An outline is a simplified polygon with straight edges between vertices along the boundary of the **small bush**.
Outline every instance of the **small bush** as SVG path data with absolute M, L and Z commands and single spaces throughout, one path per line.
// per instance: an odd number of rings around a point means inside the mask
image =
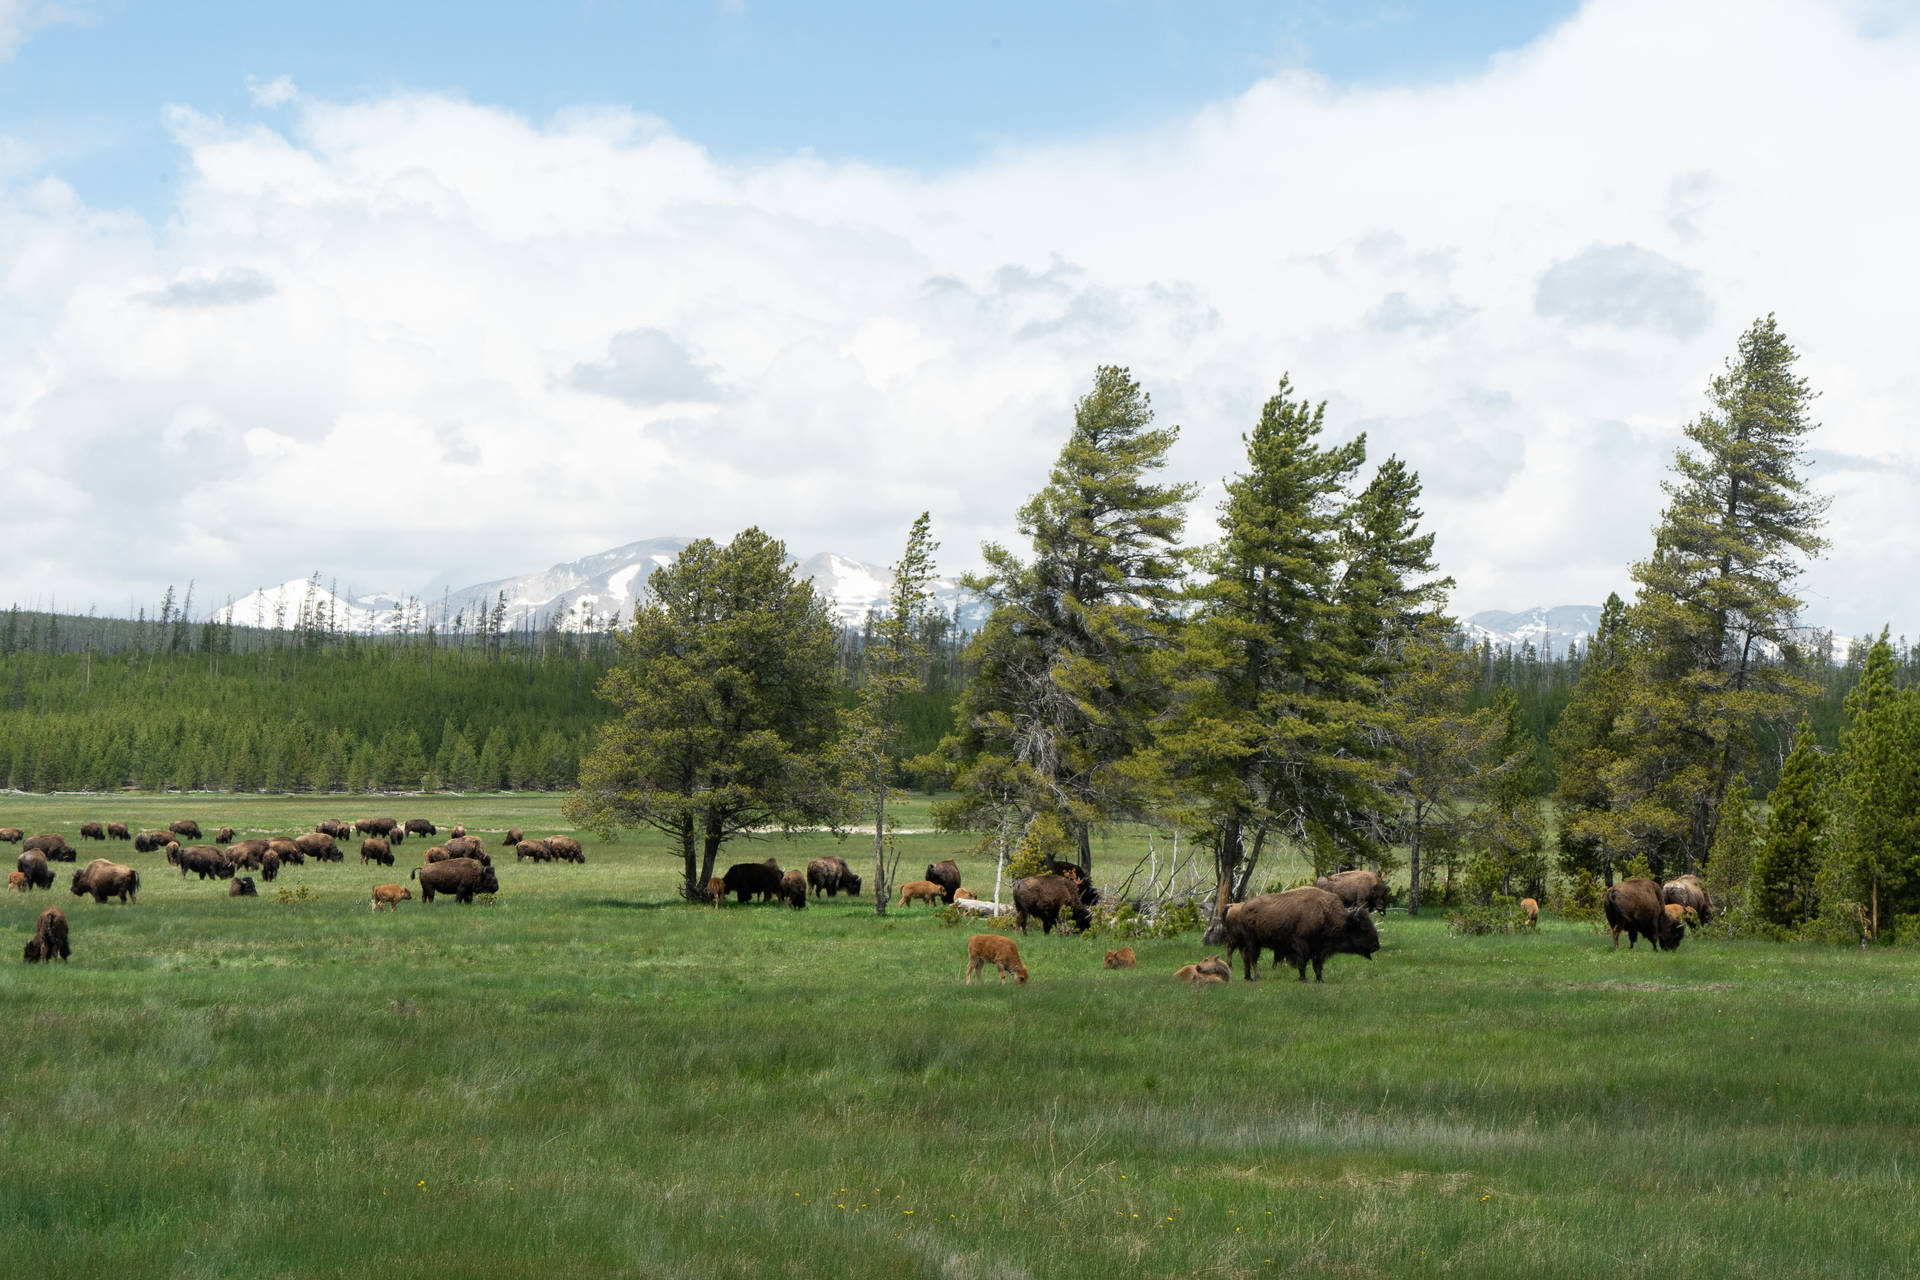
M 1527 931 L 1527 918 L 1514 902 L 1502 901 L 1450 913 L 1446 919 L 1451 936 L 1481 936 L 1493 934 L 1519 934 Z
M 276 901 L 282 904 L 288 904 L 310 900 L 316 897 L 312 890 L 304 884 L 289 888 L 285 887 L 279 888 L 276 892 Z

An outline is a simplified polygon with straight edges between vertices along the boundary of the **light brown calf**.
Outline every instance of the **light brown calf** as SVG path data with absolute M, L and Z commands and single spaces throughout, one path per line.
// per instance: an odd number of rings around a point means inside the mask
M 900 906 L 906 906 L 912 901 L 924 901 L 930 906 L 944 899 L 944 892 L 941 886 L 926 879 L 904 883 L 901 888 Z
M 1184 966 L 1175 972 L 1176 980 L 1185 981 L 1196 987 L 1211 984 L 1228 982 L 1230 978 L 1230 969 L 1219 956 L 1210 956 L 1197 963 Z
M 706 896 L 717 909 L 724 905 L 726 894 L 725 880 L 716 876 L 708 880 L 706 888 Z
M 1130 946 L 1126 946 L 1117 950 L 1109 951 L 1105 954 L 1104 964 L 1107 969 L 1114 969 L 1135 967 L 1136 959 L 1134 949 Z
M 408 887 L 396 884 L 374 886 L 370 902 L 370 911 L 377 911 L 383 904 L 396 911 L 400 901 L 413 898 Z
M 979 900 L 974 892 L 963 887 L 956 890 L 954 896 L 956 901 L 961 899 L 974 900 Z
M 28 879 L 24 872 L 16 870 L 8 874 L 8 887 L 9 891 L 28 892 L 30 887 Z
M 1015 974 L 1018 984 L 1024 985 L 1028 979 L 1028 972 L 1021 959 L 1016 944 L 1009 938 L 991 933 L 971 936 L 968 941 L 968 962 L 965 974 L 965 983 L 970 986 L 975 974 L 987 964 L 994 964 L 998 968 L 1000 984 L 1004 984 L 1008 972 Z
M 1525 914 L 1528 928 L 1537 928 L 1539 911 L 1539 906 L 1536 900 L 1530 897 L 1521 899 L 1519 904 L 1521 911 Z

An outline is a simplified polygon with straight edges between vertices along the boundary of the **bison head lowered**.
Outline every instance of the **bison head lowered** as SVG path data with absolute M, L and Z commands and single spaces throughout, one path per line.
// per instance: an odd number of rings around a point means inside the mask
M 1356 906 L 1347 911 L 1337 951 L 1357 955 L 1369 960 L 1380 948 L 1378 933 L 1371 914 L 1365 906 Z

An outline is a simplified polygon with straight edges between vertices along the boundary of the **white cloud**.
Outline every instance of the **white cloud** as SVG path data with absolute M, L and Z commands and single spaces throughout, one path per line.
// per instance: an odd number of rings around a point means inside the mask
M 1130 364 L 1165 420 L 1184 426 L 1174 469 L 1211 485 L 1239 465 L 1240 438 L 1282 372 L 1328 408 L 1335 433 L 1366 429 L 1374 458 L 1399 452 L 1427 478 L 1426 509 L 1461 609 L 1598 601 L 1649 548 L 1662 469 L 1742 327 L 1771 309 L 1803 352 L 1802 372 L 1823 392 L 1820 483 L 1836 491 L 1833 556 L 1807 576 L 1814 616 L 1851 631 L 1903 620 L 1920 562 L 1918 383 L 1903 303 L 1920 285 L 1907 225 L 1920 178 L 1884 157 L 1886 122 L 1920 117 L 1920 43 L 1886 14 L 1803 3 L 1599 1 L 1533 45 L 1452 83 L 1346 90 L 1291 72 L 1152 132 L 1008 150 L 974 166 L 924 177 L 803 155 L 729 165 L 651 117 L 586 109 L 542 124 L 448 96 L 405 94 L 343 104 L 292 96 L 284 131 L 175 111 L 186 162 L 178 205 L 164 227 L 88 208 L 60 183 L 0 190 L 0 445 L 20 470 L 108 500 L 146 490 L 138 539 L 92 512 L 42 505 L 31 552 L 0 566 L 0 597 L 121 600 L 191 576 L 237 592 L 319 567 L 347 583 L 407 589 L 444 571 L 478 579 L 514 573 L 653 533 L 725 534 L 756 522 L 808 550 L 891 560 L 914 513 L 931 508 L 952 569 L 986 537 L 1011 538 L 1013 509 L 1040 483 L 1098 362 Z
M 284 74 L 263 82 L 255 77 L 248 77 L 248 89 L 251 99 L 256 106 L 270 109 L 293 103 L 299 96 L 299 91 L 290 77 Z
M 0 0 L 0 62 L 6 62 L 15 56 L 19 49 L 34 32 L 51 25 L 84 21 L 86 15 L 77 5 L 46 0 Z

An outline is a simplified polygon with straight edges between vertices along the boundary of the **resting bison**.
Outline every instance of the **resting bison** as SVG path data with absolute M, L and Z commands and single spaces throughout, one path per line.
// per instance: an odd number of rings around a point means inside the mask
M 455 837 L 448 840 L 443 847 L 449 856 L 458 857 L 470 857 L 490 865 L 490 857 L 485 851 L 483 841 L 477 837 Z
M 50 861 L 74 862 L 78 853 L 70 846 L 62 835 L 55 833 L 48 833 L 27 838 L 23 843 L 23 849 L 42 851 Z
M 1607 890 L 1603 899 L 1604 916 L 1613 938 L 1612 948 L 1617 950 L 1620 933 L 1627 932 L 1631 951 L 1640 936 L 1647 936 L 1660 950 L 1675 951 L 1684 938 L 1684 926 L 1664 914 L 1659 886 L 1649 879 L 1636 878 L 1619 882 Z
M 222 826 L 216 832 L 215 843 L 223 845 L 232 843 L 237 835 L 234 828 L 230 826 Z
M 552 855 L 546 840 L 522 840 L 516 846 L 516 861 L 526 860 L 530 859 L 537 862 L 552 861 Z
M 1104 959 L 1104 967 L 1110 969 L 1136 967 L 1136 956 L 1134 950 L 1131 946 L 1126 946 L 1116 950 L 1107 952 Z
M 54 883 L 55 878 L 46 858 L 40 851 L 29 850 L 21 853 L 17 859 L 17 870 L 26 877 L 27 884 L 32 888 L 51 889 Z
M 1272 948 L 1276 962 L 1292 963 L 1304 983 L 1307 963 L 1311 962 L 1316 981 L 1322 981 L 1324 960 L 1337 953 L 1356 954 L 1368 959 L 1380 948 L 1377 931 L 1367 908 L 1348 905 L 1332 892 L 1314 887 L 1303 887 L 1276 894 L 1265 894 L 1228 908 L 1225 928 L 1228 960 L 1238 951 L 1242 958 L 1245 979 L 1258 981 L 1257 966 L 1262 950 Z
M 1177 970 L 1174 975 L 1177 980 L 1185 981 L 1196 987 L 1212 984 L 1224 984 L 1230 980 L 1230 967 L 1218 956 L 1210 956 L 1197 963 L 1184 966 Z
M 175 820 L 169 824 L 169 831 L 175 835 L 186 839 L 199 840 L 203 838 L 202 832 L 196 821 L 191 819 Z
M 141 830 L 133 839 L 135 852 L 148 853 L 164 849 L 169 843 L 173 843 L 172 832 L 152 830 Z
M 270 849 L 261 856 L 260 866 L 263 880 L 269 882 L 275 881 L 280 870 L 281 862 L 280 856 Z
M 1062 909 L 1068 910 L 1076 930 L 1085 930 L 1091 925 L 1092 916 L 1080 895 L 1080 884 L 1077 880 L 1059 875 L 1039 875 L 1015 881 L 1012 893 L 1016 925 L 1024 935 L 1027 931 L 1027 921 L 1030 915 L 1042 923 L 1044 934 L 1053 932 Z
M 411 891 L 404 886 L 395 884 L 374 886 L 370 900 L 370 911 L 376 911 L 383 905 L 396 911 L 400 901 L 412 899 Z
M 233 868 L 221 850 L 212 845 L 192 845 L 178 850 L 177 861 L 183 880 L 188 873 L 193 873 L 202 881 L 210 877 L 222 879 L 230 878 L 233 874 Z
M 67 919 L 58 907 L 49 907 L 38 917 L 35 932 L 25 946 L 24 959 L 29 963 L 59 959 L 66 962 L 70 956 Z
M 314 829 L 316 833 L 326 834 L 334 837 L 338 840 L 350 837 L 353 833 L 352 827 L 348 824 L 339 820 L 325 819 L 317 823 Z
M 1538 922 L 1539 906 L 1537 900 L 1530 897 L 1521 898 L 1519 905 L 1520 909 L 1526 918 L 1528 928 L 1537 928 Z
M 968 961 L 965 973 L 965 983 L 970 986 L 975 974 L 988 964 L 996 965 L 999 975 L 999 981 L 1003 986 L 1009 972 L 1014 973 L 1018 984 L 1023 985 L 1028 981 L 1028 972 L 1020 957 L 1017 946 L 1010 938 L 994 934 L 979 934 L 968 939 Z
M 421 818 L 407 819 L 404 824 L 404 830 L 409 834 L 415 834 L 429 836 L 435 836 L 439 833 L 436 825 L 429 820 Z
M 805 871 L 795 869 L 784 873 L 781 881 L 780 894 L 792 909 L 797 910 L 807 907 L 808 889 Z
M 1373 871 L 1362 869 L 1334 873 L 1317 878 L 1313 886 L 1333 893 L 1349 906 L 1364 906 L 1369 912 L 1385 912 L 1389 899 L 1389 891 L 1383 879 Z
M 519 827 L 512 827 L 506 832 L 501 844 L 507 847 L 516 845 L 524 839 L 524 832 Z
M 242 876 L 235 878 L 229 882 L 228 893 L 229 897 L 252 896 L 257 896 L 256 884 L 252 877 Z
M 305 857 L 309 857 L 321 862 L 343 862 L 343 854 L 332 836 L 318 832 L 303 834 L 294 838 L 294 846 Z
M 24 872 L 17 870 L 8 873 L 8 890 L 26 893 L 30 891 L 31 887 Z
M 783 873 L 773 859 L 758 863 L 738 863 L 728 868 L 723 877 L 727 892 L 736 896 L 742 905 L 756 896 L 762 901 L 768 901 L 780 895 Z
M 937 899 L 942 898 L 942 888 L 938 883 L 928 880 L 906 882 L 901 887 L 901 895 L 898 905 L 903 907 L 914 901 L 923 901 L 932 906 Z
M 976 894 L 972 891 L 963 887 L 955 892 L 955 901 L 968 900 L 979 900 Z
M 83 822 L 79 828 L 79 836 L 83 839 L 92 839 L 104 841 L 107 837 L 102 823 L 96 822 Z
M 76 896 L 91 894 L 96 902 L 104 904 L 110 897 L 118 897 L 122 904 L 132 902 L 137 894 L 139 883 L 138 872 L 131 867 L 96 858 L 84 868 L 74 871 L 69 890 Z
M 9 828 L 0 828 L 0 843 L 7 843 L 20 844 L 23 839 L 23 831 L 18 828 L 7 827 Z
M 107 827 L 107 835 L 113 839 L 126 840 L 131 838 L 127 824 L 123 822 L 108 822 Z
M 806 869 L 806 879 L 811 890 L 815 895 L 824 894 L 831 898 L 843 890 L 853 896 L 861 892 L 862 885 L 861 877 L 851 871 L 845 860 L 836 854 L 810 860 Z
M 385 866 L 393 866 L 394 858 L 387 841 L 376 836 L 362 840 L 360 854 L 363 865 L 370 861 Z
M 452 859 L 413 869 L 412 877 L 422 885 L 422 900 L 430 904 L 437 894 L 450 894 L 461 904 L 471 903 L 477 893 L 498 893 L 498 882 L 493 868 L 471 859 Z
M 1662 889 L 1662 902 L 1669 904 L 1676 904 L 1694 911 L 1701 924 L 1710 923 L 1715 911 L 1715 905 L 1697 875 L 1687 874 L 1667 883 Z
M 955 859 L 949 858 L 937 863 L 930 863 L 926 869 L 925 880 L 933 883 L 939 887 L 944 902 L 951 904 L 954 900 L 955 894 L 961 885 L 961 872 Z
M 570 861 L 580 865 L 585 862 L 583 849 L 579 841 L 569 836 L 552 836 L 544 839 L 554 861 Z

